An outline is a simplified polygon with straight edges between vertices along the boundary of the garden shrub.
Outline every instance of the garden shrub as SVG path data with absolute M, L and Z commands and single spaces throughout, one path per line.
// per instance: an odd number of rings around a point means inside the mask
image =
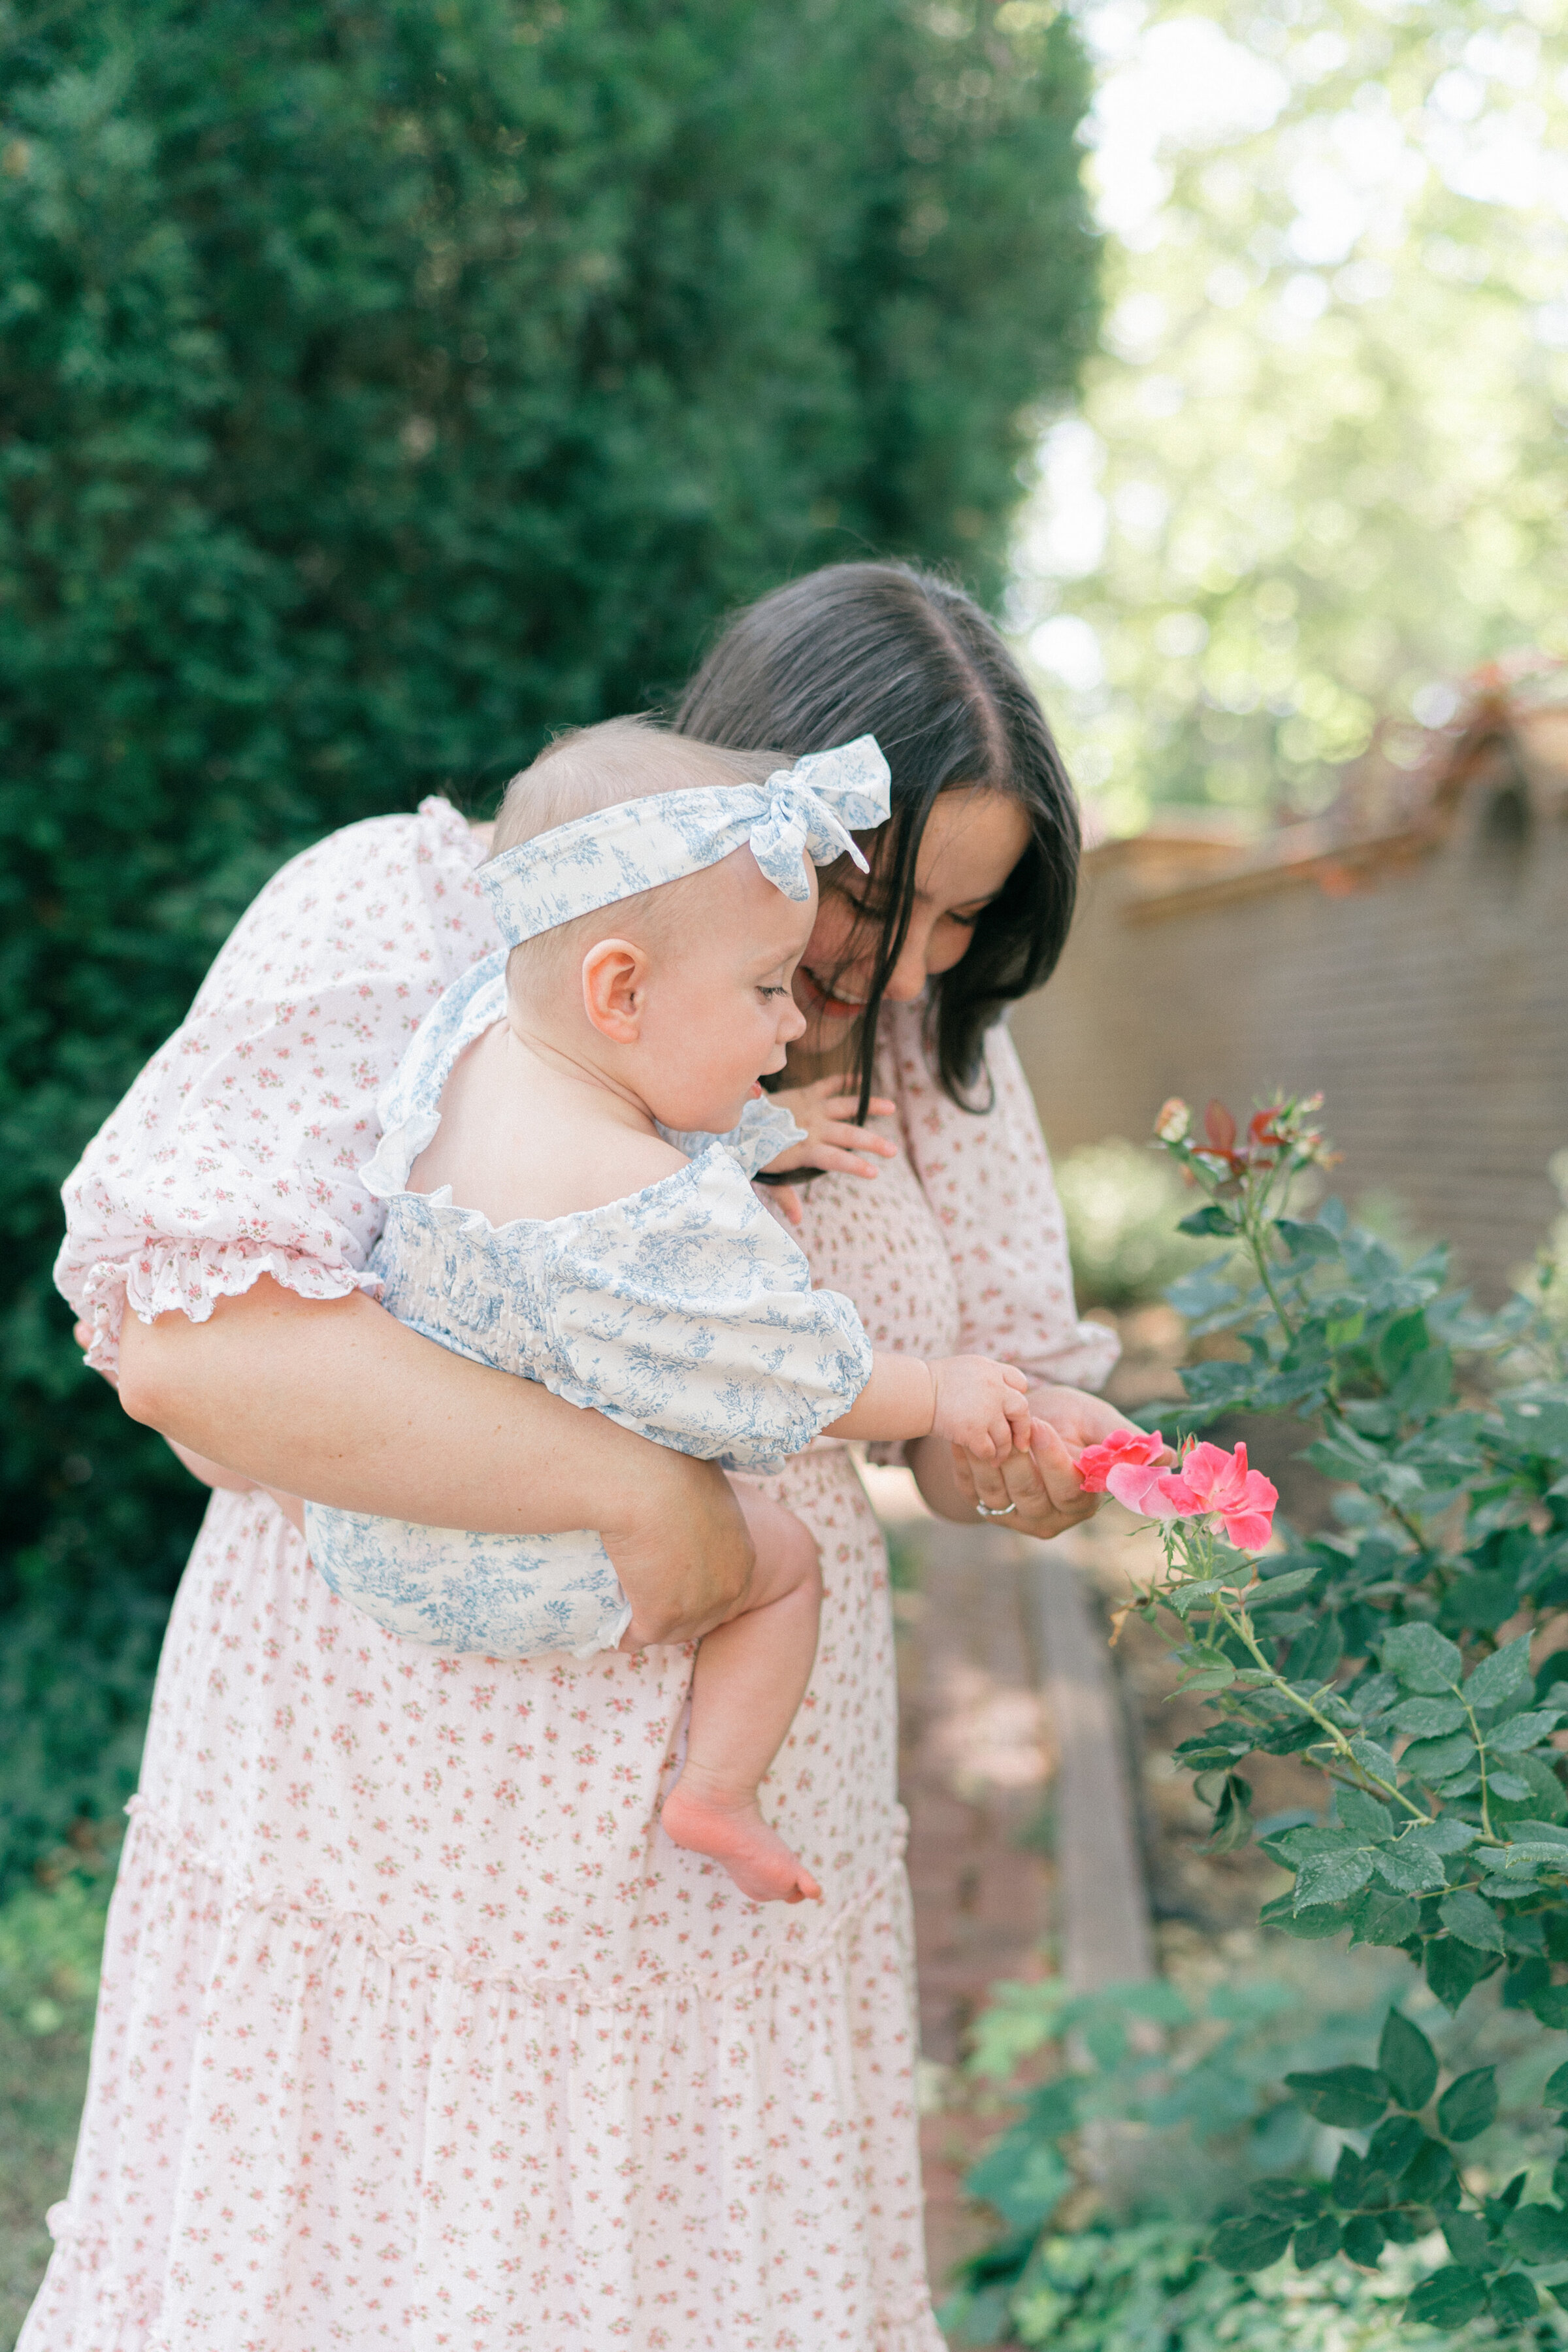
M 1129 1603 L 1168 1634 L 1186 1693 L 1205 1702 L 1214 1720 L 1174 1751 L 1214 1811 L 1214 1846 L 1231 1849 L 1251 1837 L 1249 1757 L 1295 1755 L 1323 1776 L 1322 1816 L 1263 1825 L 1262 1846 L 1294 1883 L 1262 1912 L 1264 1923 L 1313 1944 L 1338 1937 L 1401 1953 L 1453 2015 L 1491 1978 L 1538 2042 L 1538 2105 L 1559 2119 L 1568 2108 L 1568 1795 L 1559 1734 L 1568 1720 L 1568 1651 L 1558 1645 L 1568 1605 L 1568 1330 L 1549 1313 L 1550 1287 L 1486 1316 L 1449 1287 L 1440 1246 L 1407 1264 L 1329 1198 L 1310 1217 L 1289 1213 L 1302 1171 L 1332 1163 L 1311 1102 L 1282 1101 L 1260 1109 L 1244 1133 L 1218 1103 L 1197 1129 L 1182 1103 L 1164 1107 L 1157 1136 L 1206 1197 L 1184 1228 L 1224 1244 L 1224 1255 L 1173 1289 L 1194 1338 L 1227 1333 L 1234 1354 L 1188 1366 L 1184 1431 L 1234 1410 L 1298 1415 L 1319 1430 L 1308 1458 L 1339 1486 L 1336 1526 L 1266 1551 L 1273 1489 L 1237 1458 L 1201 1444 L 1163 1471 L 1146 1437 L 1120 1436 L 1103 1446 L 1102 1486 L 1162 1525 L 1166 1573 Z M 1486 2315 L 1504 2331 L 1548 2322 L 1542 2294 L 1568 2304 L 1568 2158 L 1499 2184 L 1477 2178 L 1469 2158 L 1499 2111 L 1499 2083 L 1492 2064 L 1449 2066 L 1401 2005 L 1359 2058 L 1288 2071 L 1283 2088 L 1305 2114 L 1346 2137 L 1331 2175 L 1265 2182 L 1232 2210 L 1209 2243 L 1215 2260 L 1242 2276 L 1291 2254 L 1303 2271 L 1342 2252 L 1362 2267 L 1439 2230 L 1451 2257 L 1410 2295 L 1409 2316 L 1452 2329 Z
M 1088 70 L 1065 12 L 981 1 L 936 10 L 893 0 L 80 0 L 0 9 L 0 1139 L 5 1143 L 1 1600 L 23 1650 L 11 1691 L 23 1715 L 4 1865 L 28 1863 L 78 1814 L 117 1807 L 132 1772 L 152 1620 L 174 1584 L 201 1500 L 170 1457 L 79 1367 L 49 1281 L 62 1175 L 150 1051 L 175 1024 L 234 918 L 279 861 L 327 828 L 443 790 L 481 804 L 555 726 L 650 703 L 681 678 L 725 608 L 824 560 L 889 551 L 949 566 L 994 596 L 1035 404 L 1066 389 L 1092 330 L 1095 257 L 1078 173 Z

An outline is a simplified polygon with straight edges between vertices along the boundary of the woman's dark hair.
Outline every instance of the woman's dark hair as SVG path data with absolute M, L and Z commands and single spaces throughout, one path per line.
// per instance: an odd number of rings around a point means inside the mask
M 692 679 L 671 721 L 675 730 L 721 747 L 774 743 L 796 758 L 871 732 L 892 770 L 892 819 L 869 841 L 879 896 L 886 898 L 883 938 L 856 1049 L 862 1118 L 872 1090 L 871 1065 L 880 1004 L 909 929 L 921 837 L 933 803 L 945 790 L 978 786 L 1014 796 L 1029 818 L 1030 842 L 998 898 L 983 912 L 963 961 L 931 983 L 927 1045 L 943 1090 L 966 1109 L 988 1108 L 970 1099 L 983 1066 L 983 1037 L 1005 1005 L 1043 984 L 1059 959 L 1073 913 L 1081 842 L 1074 793 L 1043 712 L 990 620 L 968 595 L 944 581 L 900 564 L 864 562 L 825 567 L 759 600 L 733 620 Z

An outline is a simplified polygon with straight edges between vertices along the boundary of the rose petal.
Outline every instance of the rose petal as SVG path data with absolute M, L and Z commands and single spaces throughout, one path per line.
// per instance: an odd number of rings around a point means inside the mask
M 1262 1550 L 1269 1543 L 1272 1528 L 1272 1510 L 1267 1514 L 1228 1513 L 1223 1515 L 1227 1539 L 1238 1549 L 1246 1551 Z

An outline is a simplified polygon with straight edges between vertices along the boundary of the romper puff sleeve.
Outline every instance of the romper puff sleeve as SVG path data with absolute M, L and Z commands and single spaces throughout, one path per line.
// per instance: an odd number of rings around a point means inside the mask
M 1039 1120 L 1011 1037 L 1001 1024 L 989 1031 L 984 1050 L 992 1095 L 989 1110 L 971 1114 L 951 1101 L 930 1067 L 923 1042 L 923 1006 L 918 1004 L 889 1007 L 883 1034 L 909 1158 L 947 1242 L 962 1310 L 959 1349 L 1014 1363 L 1034 1382 L 1099 1390 L 1118 1359 L 1121 1341 L 1108 1327 L 1078 1316 L 1062 1212 Z
M 264 1273 L 305 1297 L 327 1299 L 378 1286 L 366 1261 L 382 1224 L 383 1205 L 365 1190 L 360 1172 L 379 1136 L 374 1100 L 428 1007 L 471 962 L 497 948 L 498 935 L 474 875 L 483 850 L 468 825 L 444 800 L 428 799 L 416 814 L 375 819 L 342 830 L 282 867 L 246 914 L 214 963 L 187 1016 L 90 1143 L 63 1189 L 68 1232 L 56 1265 L 56 1283 L 93 1332 L 89 1362 L 112 1374 L 125 1305 L 145 1321 L 174 1307 L 204 1321 L 216 1298 L 245 1291 Z

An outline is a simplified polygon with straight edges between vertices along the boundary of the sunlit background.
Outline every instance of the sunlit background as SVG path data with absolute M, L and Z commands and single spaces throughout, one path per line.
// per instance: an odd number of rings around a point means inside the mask
M 1010 620 L 1061 731 L 1095 822 L 1111 834 L 1137 831 L 1162 804 L 1259 823 L 1319 812 L 1376 728 L 1394 761 L 1417 757 L 1416 730 L 1445 721 L 1476 666 L 1520 648 L 1568 654 L 1564 425 L 1568 405 L 1568 15 L 1557 0 L 1513 0 L 1490 7 L 1439 0 L 1102 1 L 1080 13 L 1100 74 L 1090 129 L 1093 184 L 1106 243 L 1105 326 L 1076 412 L 1046 421 L 1035 484 L 1017 539 Z

